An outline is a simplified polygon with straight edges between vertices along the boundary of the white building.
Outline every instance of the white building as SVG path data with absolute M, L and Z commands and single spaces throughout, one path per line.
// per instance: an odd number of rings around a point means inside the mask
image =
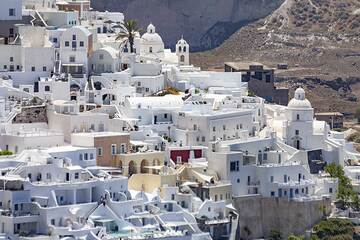
M 0 59 L 0 71 L 4 72 L 12 78 L 14 85 L 27 84 L 33 84 L 40 77 L 49 76 L 54 69 L 54 48 L 52 44 L 48 39 L 48 36 L 45 28 L 41 27 L 25 26 L 18 26 L 19 35 L 15 43 L 9 44 L 1 44 L 0 47 L 1 54 Z
M 7 20 L 21 20 L 22 18 L 22 0 L 4 0 L 1 2 L 2 6 L 0 10 L 0 21 Z
M 74 26 L 62 32 L 60 40 L 60 59 L 62 68 L 62 72 L 71 74 L 74 77 L 78 77 L 82 78 L 90 72 L 89 65 L 89 59 L 92 55 L 93 51 L 93 37 L 91 32 L 86 28 L 82 26 Z

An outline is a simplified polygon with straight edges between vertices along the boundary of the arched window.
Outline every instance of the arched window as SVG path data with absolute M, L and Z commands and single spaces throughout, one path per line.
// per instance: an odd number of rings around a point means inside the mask
M 50 91 L 50 86 L 45 86 L 45 91 L 48 92 Z
M 178 49 L 179 52 L 183 51 L 182 50 L 181 46 L 179 46 Z
M 186 46 L 183 47 L 183 52 L 186 52 L 187 50 Z
M 149 52 L 152 53 L 153 51 L 152 47 L 149 47 Z
M 180 60 L 181 62 L 185 62 L 185 56 L 183 55 L 181 55 Z

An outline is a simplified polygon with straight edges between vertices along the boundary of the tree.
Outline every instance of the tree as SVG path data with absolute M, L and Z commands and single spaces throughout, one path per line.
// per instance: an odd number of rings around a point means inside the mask
M 127 45 L 129 42 L 130 48 L 130 52 L 133 53 L 134 51 L 134 41 L 136 34 L 137 33 L 142 31 L 138 26 L 138 24 L 136 20 L 129 20 L 122 23 L 120 25 L 120 32 L 117 34 L 116 41 L 121 41 L 122 44 Z
M 343 240 L 350 239 L 348 240 L 353 239 L 354 230 L 354 226 L 353 225 L 349 220 L 336 218 L 333 218 L 325 220 L 322 221 L 318 224 L 313 227 L 315 234 L 318 239 L 345 239 Z
M 270 233 L 269 239 L 272 240 L 281 240 L 282 238 L 280 231 L 276 230 L 271 230 Z
M 325 171 L 330 174 L 330 176 L 334 178 L 338 178 L 338 191 L 337 198 L 346 205 L 350 207 L 350 205 L 356 209 L 359 209 L 360 205 L 360 201 L 358 197 L 356 192 L 354 191 L 352 187 L 351 180 L 346 176 L 342 167 L 333 163 L 331 164 L 330 164 L 325 167 Z
M 357 118 L 358 123 L 360 123 L 360 107 L 356 109 L 355 114 L 355 118 Z
M 288 238 L 288 240 L 303 240 L 306 239 L 302 236 L 297 236 L 293 234 L 290 234 Z

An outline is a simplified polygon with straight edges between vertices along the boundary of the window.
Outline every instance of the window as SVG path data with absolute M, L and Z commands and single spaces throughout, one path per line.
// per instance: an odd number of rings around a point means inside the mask
M 12 36 L 14 35 L 14 30 L 15 29 L 11 28 L 9 30 L 9 35 Z
M 94 159 L 94 157 L 93 153 L 90 153 L 90 160 Z
M 181 156 L 177 156 L 176 159 L 176 163 L 180 164 L 182 161 L 182 157 Z
M 333 193 L 333 189 L 331 188 L 329 188 L 329 193 Z
M 69 59 L 70 63 L 71 61 L 72 63 L 76 61 L 75 56 L 70 56 Z
M 167 114 L 164 114 L 164 118 L 167 119 Z
M 88 160 L 88 153 L 84 153 L 84 160 Z
M 240 171 L 239 170 L 239 161 L 233 161 L 235 162 L 230 162 L 230 172 Z
M 32 66 L 31 69 L 32 72 L 36 72 L 34 71 L 36 70 L 34 66 Z
M 126 144 L 121 144 L 121 153 L 126 153 Z
M 72 40 L 75 41 L 76 39 L 76 35 L 72 35 Z
M 149 47 L 149 52 L 152 53 L 153 51 L 152 47 Z
M 270 178 L 270 182 L 273 183 L 274 181 L 274 176 L 271 176 Z
M 3 68 L 6 69 L 7 69 L 7 65 L 4 65 Z
M 214 125 L 213 130 L 214 133 L 216 131 L 216 127 Z
M 183 62 L 185 62 L 185 56 L 183 55 L 180 56 L 180 61 Z
M 197 125 L 195 123 L 193 126 L 193 130 L 197 130 Z
M 57 38 L 53 38 L 53 43 L 57 43 L 58 41 L 58 39 Z
M 10 8 L 9 11 L 9 16 L 15 16 L 15 9 L 14 8 Z
M 287 183 L 287 179 L 288 179 L 286 174 L 285 176 L 284 174 L 284 183 Z
M 72 41 L 72 48 L 75 49 L 77 48 L 77 42 L 76 41 Z
M 274 197 L 275 196 L 275 192 L 273 191 L 271 191 L 271 197 Z
M 69 47 L 69 41 L 65 41 L 65 47 Z
M 300 120 L 300 115 L 298 113 L 296 116 L 297 121 L 298 120 Z
M 49 92 L 50 90 L 50 86 L 45 86 L 45 92 Z
M 196 139 L 197 143 L 198 142 L 200 141 L 200 137 L 198 136 Z
M 51 225 L 55 225 L 55 219 L 51 219 Z
M 80 41 L 79 45 L 81 46 L 79 47 L 84 47 L 84 42 L 82 41 Z
M 83 159 L 83 154 L 80 153 L 79 156 L 79 160 L 82 161 Z
M 270 83 L 271 81 L 271 75 L 266 75 L 266 83 Z
M 146 88 L 145 91 L 148 92 L 149 92 L 149 88 Z
M 47 71 L 47 67 L 45 66 L 43 66 L 43 71 L 46 72 Z
M 79 173 L 77 171 L 74 175 L 75 180 L 76 179 L 79 179 Z
M 295 135 L 299 135 L 299 130 L 295 130 Z
M 10 57 L 10 62 L 13 62 L 14 60 L 14 58 L 12 57 Z
M 206 137 L 202 136 L 202 142 L 205 142 L 205 138 Z
M 226 126 L 224 124 L 223 126 L 223 130 L 226 130 Z
M 238 183 L 240 183 L 240 179 L 238 177 L 237 182 Z
M 187 51 L 186 46 L 183 47 L 183 48 L 184 53 L 185 52 Z
M 102 156 L 103 148 L 101 147 L 100 146 L 97 150 L 97 154 L 98 156 Z
M 104 59 L 104 55 L 102 54 L 100 54 L 99 57 L 100 60 L 103 60 Z
M 111 147 L 111 153 L 112 155 L 116 155 L 116 144 L 112 144 Z

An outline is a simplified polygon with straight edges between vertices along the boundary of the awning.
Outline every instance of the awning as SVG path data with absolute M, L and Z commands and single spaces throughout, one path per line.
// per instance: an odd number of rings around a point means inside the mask
M 236 208 L 232 205 L 234 204 L 228 204 L 227 203 L 226 208 L 233 210 L 235 212 L 237 212 Z
M 215 177 L 207 175 L 199 173 L 193 170 L 192 171 L 193 173 L 202 180 L 206 182 L 211 183 L 211 180 Z
M 144 168 L 150 169 L 161 170 L 165 167 L 163 166 L 144 166 Z
M 62 64 L 62 66 L 84 66 L 84 64 L 72 63 L 66 63 Z
M 196 187 L 200 184 L 196 182 L 191 182 L 189 181 L 184 183 L 180 186 L 194 186 Z

